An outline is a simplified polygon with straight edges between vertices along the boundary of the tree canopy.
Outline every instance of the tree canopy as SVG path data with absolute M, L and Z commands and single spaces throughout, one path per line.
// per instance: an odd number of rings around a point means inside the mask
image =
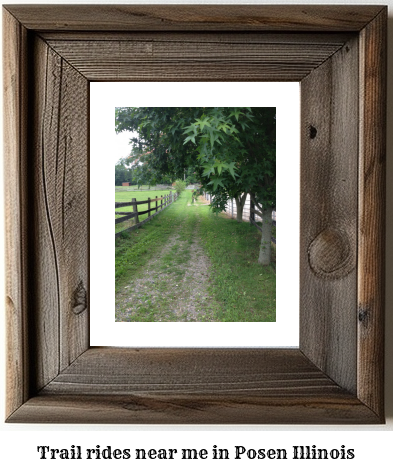
M 205 188 L 214 195 L 214 205 L 220 209 L 224 208 L 228 198 L 238 198 L 244 193 L 251 193 L 259 203 L 266 207 L 274 207 L 276 198 L 275 194 L 276 166 L 275 141 L 275 108 L 212 108 L 204 112 L 201 117 L 189 125 L 185 131 L 188 135 L 185 141 L 192 141 L 197 147 L 198 154 L 197 159 L 202 172 L 202 182 Z
M 123 182 L 127 182 L 132 183 L 133 181 L 133 171 L 128 167 L 127 167 L 124 159 L 120 159 L 116 165 L 115 166 L 115 186 L 121 186 Z
M 158 176 L 169 176 L 174 180 L 184 177 L 185 170 L 192 169 L 197 181 L 202 184 L 202 189 L 213 195 L 212 210 L 223 211 L 228 200 L 235 198 L 238 210 L 238 219 L 240 220 L 246 195 L 249 193 L 254 202 L 261 205 L 260 209 L 270 213 L 276 202 L 276 109 L 271 107 L 238 107 L 166 107 L 116 108 L 115 127 L 117 133 L 127 130 L 137 132 L 137 137 L 132 139 L 133 155 L 139 157 L 139 161 L 147 165 Z
M 139 155 L 140 162 L 149 163 L 150 167 L 160 176 L 170 176 L 172 180 L 184 178 L 184 170 L 192 166 L 196 152 L 194 144 L 184 145 L 184 128 L 194 120 L 198 118 L 198 109 L 192 108 L 153 108 L 146 107 L 142 108 L 116 108 L 115 128 L 118 133 L 125 130 L 137 132 L 139 136 L 130 140 L 133 148 L 133 155 Z
M 141 162 L 148 163 L 150 168 L 158 176 L 170 175 L 173 180 L 183 178 L 185 169 L 192 168 L 203 188 L 215 196 L 215 207 L 222 209 L 227 199 L 236 197 L 245 192 L 253 194 L 258 202 L 266 206 L 275 207 L 276 154 L 275 108 L 242 108 L 218 107 L 214 108 L 158 107 L 144 107 L 140 108 L 116 108 L 116 133 L 126 130 L 138 132 L 138 137 L 132 139 L 133 153 Z

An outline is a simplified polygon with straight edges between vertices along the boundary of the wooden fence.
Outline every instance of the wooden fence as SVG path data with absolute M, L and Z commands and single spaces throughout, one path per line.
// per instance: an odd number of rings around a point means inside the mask
M 226 205 L 225 211 L 224 212 L 229 216 L 232 218 L 236 218 L 237 216 L 237 211 L 236 204 L 234 199 L 229 199 Z M 249 221 L 251 204 L 250 196 L 248 195 L 247 194 L 246 200 L 244 204 L 243 210 L 242 219 L 247 222 Z M 211 202 L 212 198 L 211 194 L 205 193 L 205 197 L 207 201 Z M 263 219 L 260 219 L 258 215 L 255 218 L 256 221 L 260 221 Z
M 115 215 L 121 215 L 123 216 L 115 219 L 115 225 L 132 219 L 134 220 L 134 225 L 115 233 L 115 237 L 117 237 L 124 231 L 131 231 L 141 226 L 150 220 L 159 212 L 169 205 L 177 200 L 178 194 L 171 191 L 169 195 L 157 197 L 153 199 L 149 198 L 144 201 L 138 201 L 133 197 L 131 202 L 115 202 L 115 209 L 132 206 L 133 208 L 133 212 L 115 212 Z M 138 212 L 137 206 L 144 204 L 148 204 L 148 209 L 144 211 Z M 148 214 L 148 217 L 140 222 L 138 216 Z M 155 202 L 155 206 L 151 207 Z
M 262 214 L 256 209 L 254 204 L 248 195 L 244 204 L 242 217 L 244 221 L 249 221 L 253 225 L 260 231 L 262 231 L 261 225 L 262 221 Z M 225 213 L 235 219 L 237 215 L 235 199 L 230 199 L 226 206 Z M 276 227 L 276 211 L 274 210 L 272 214 L 272 225 Z M 212 197 L 209 193 L 204 193 L 204 196 L 207 201 L 211 202 Z M 272 242 L 276 245 L 276 238 L 272 236 Z

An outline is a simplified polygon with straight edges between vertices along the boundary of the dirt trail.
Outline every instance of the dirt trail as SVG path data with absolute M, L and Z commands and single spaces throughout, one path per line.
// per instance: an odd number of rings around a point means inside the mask
M 172 235 L 161 249 L 160 254 L 151 259 L 143 269 L 143 273 L 139 272 L 116 296 L 116 321 L 128 321 L 183 322 L 210 322 L 216 320 L 213 315 L 216 304 L 208 292 L 211 275 L 211 267 L 210 262 L 202 247 L 199 232 L 200 217 L 197 204 L 190 209 L 193 221 L 187 224 L 192 230 L 185 238 L 182 228 L 175 229 Z

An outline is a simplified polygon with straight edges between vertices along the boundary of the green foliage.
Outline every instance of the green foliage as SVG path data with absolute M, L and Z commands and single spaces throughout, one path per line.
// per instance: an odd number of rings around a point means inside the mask
M 116 132 L 127 130 L 138 132 L 138 138 L 133 139 L 134 148 L 132 152 L 141 154 L 140 162 L 148 163 L 148 170 L 156 176 L 168 175 L 177 179 L 183 178 L 186 170 L 192 167 L 196 182 L 201 183 L 203 189 L 213 196 L 211 207 L 216 212 L 222 211 L 230 198 L 238 200 L 246 193 L 252 194 L 257 202 L 261 203 L 264 208 L 274 208 L 276 204 L 276 109 L 271 107 L 204 107 L 190 108 L 184 107 L 154 108 L 145 107 L 141 108 L 116 108 Z
M 225 198 L 234 198 L 245 192 L 253 193 L 260 203 L 275 207 L 276 155 L 275 108 L 198 107 L 194 108 L 180 107 L 159 108 L 144 107 L 140 108 L 116 108 L 116 132 L 127 130 L 138 132 L 138 138 L 133 138 L 134 152 L 146 157 L 140 159 L 149 163 L 149 168 L 161 176 L 168 175 L 176 179 L 183 178 L 185 169 L 194 168 L 195 182 L 200 182 L 206 191 L 217 196 L 211 205 L 217 209 L 221 209 Z
M 125 162 L 121 159 L 115 166 L 115 186 L 121 186 L 123 182 L 129 182 L 131 185 L 133 182 L 133 174 L 132 170 L 128 167 L 127 167 Z
M 200 195 L 201 196 L 203 193 L 203 189 L 199 187 L 198 187 L 192 191 L 192 202 L 196 201 Z
M 182 180 L 177 180 L 174 184 L 175 189 L 176 191 L 179 195 L 186 189 L 186 182 Z
M 276 187 L 275 108 L 227 108 L 219 107 L 205 110 L 202 116 L 184 129 L 186 137 L 184 143 L 191 141 L 196 145 L 198 154 L 197 159 L 202 170 L 202 180 L 205 190 L 214 196 L 212 206 L 218 210 L 222 209 L 227 199 L 236 198 L 245 193 L 252 193 L 260 203 L 265 206 L 274 207 L 276 198 L 275 191 Z
M 199 116 L 200 108 L 172 107 L 143 107 L 139 108 L 121 107 L 115 109 L 115 129 L 117 133 L 127 130 L 137 132 L 138 136 L 132 139 L 133 153 L 143 155 L 142 161 L 147 160 L 160 177 L 167 175 L 171 177 L 171 182 L 184 178 L 184 171 L 194 164 L 196 156 L 195 145 L 191 143 L 184 145 L 184 128 Z M 147 157 L 148 151 L 152 156 Z

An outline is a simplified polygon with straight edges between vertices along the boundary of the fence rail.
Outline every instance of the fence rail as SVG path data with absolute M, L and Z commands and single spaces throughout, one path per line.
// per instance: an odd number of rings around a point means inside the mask
M 262 226 L 261 228 L 262 220 L 262 213 L 256 209 L 254 204 L 248 195 L 244 205 L 242 217 L 244 221 L 249 221 L 253 225 L 262 233 Z M 226 208 L 225 213 L 233 218 L 237 216 L 236 205 L 234 202 L 234 198 L 228 201 Z M 272 214 L 272 225 L 276 227 L 276 211 L 274 210 Z M 204 193 L 204 196 L 207 201 L 211 202 L 212 197 L 209 193 Z M 272 237 L 271 239 L 274 244 L 276 244 L 276 238 Z
M 168 195 L 158 197 L 157 195 L 154 199 L 147 198 L 149 200 L 142 201 L 138 201 L 133 197 L 131 202 L 115 202 L 115 209 L 133 206 L 133 212 L 115 212 L 115 215 L 119 215 L 123 216 L 115 219 L 115 225 L 133 219 L 135 224 L 114 234 L 117 238 L 123 231 L 131 231 L 139 227 L 147 222 L 169 205 L 177 200 L 178 194 L 171 191 Z M 137 205 L 143 205 L 148 203 L 148 210 L 138 212 Z M 140 222 L 138 216 L 148 214 L 148 217 Z M 151 207 L 151 203 L 155 203 L 155 206 Z

